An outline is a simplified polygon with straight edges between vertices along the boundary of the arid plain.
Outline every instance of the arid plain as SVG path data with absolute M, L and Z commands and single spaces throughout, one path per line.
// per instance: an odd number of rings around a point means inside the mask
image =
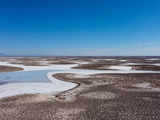
M 53 94 L 49 93 L 44 93 L 22 94 L 14 95 L 0 98 L 0 120 L 159 120 L 160 118 L 160 58 L 156 57 L 0 57 L 0 74 L 8 72 L 22 71 L 43 70 L 48 70 L 52 71 L 52 68 L 58 69 L 63 68 L 63 71 L 55 73 L 50 76 L 56 79 L 64 82 L 71 83 L 75 84 L 75 86 L 69 88 Z M 4 85 L 13 83 L 0 83 L 0 96 L 6 89 L 1 89 Z M 54 79 L 52 82 L 54 89 Z

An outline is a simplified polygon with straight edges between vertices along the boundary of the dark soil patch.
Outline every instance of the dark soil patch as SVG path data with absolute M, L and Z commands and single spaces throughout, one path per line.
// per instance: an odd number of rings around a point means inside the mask
M 19 71 L 23 70 L 23 68 L 15 67 L 4 66 L 0 66 L 0 72 L 8 72 Z

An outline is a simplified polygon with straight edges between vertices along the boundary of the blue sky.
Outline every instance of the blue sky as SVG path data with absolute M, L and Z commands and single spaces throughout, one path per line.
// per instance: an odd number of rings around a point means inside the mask
M 114 55 L 160 55 L 160 0 L 0 0 L 0 53 L 3 53 L 13 55 L 81 55 L 96 55 L 100 56 L 103 55 L 107 56 Z

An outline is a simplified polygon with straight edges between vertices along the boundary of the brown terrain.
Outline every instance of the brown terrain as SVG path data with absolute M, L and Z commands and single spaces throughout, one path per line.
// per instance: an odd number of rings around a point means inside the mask
M 160 120 L 160 74 L 156 73 L 143 73 L 121 74 L 100 74 L 86 75 L 82 75 L 67 73 L 59 73 L 53 76 L 61 80 L 77 83 L 77 87 L 73 89 L 57 94 L 57 96 L 44 95 L 40 94 L 34 95 L 24 95 L 5 98 L 0 100 L 0 120 Z M 90 63 L 86 65 L 87 64 L 77 66 L 77 69 L 101 69 L 107 66 L 114 65 L 118 65 L 126 62 L 117 60 L 113 62 L 106 62 L 98 59 L 99 63 L 92 60 L 93 58 L 83 60 L 75 58 L 71 60 L 74 62 L 81 61 L 90 61 Z M 159 71 L 159 67 L 151 65 L 135 65 L 132 69 L 141 70 L 154 70 Z M 126 58 L 128 62 L 142 63 L 146 63 L 144 58 L 139 60 L 138 58 Z M 152 61 L 149 63 L 158 63 L 156 62 Z M 67 58 L 69 62 L 70 59 Z
M 119 65 L 124 63 L 124 62 L 116 60 L 111 61 L 105 60 L 100 60 L 96 59 L 98 60 L 90 62 L 87 64 L 80 64 L 76 67 L 72 67 L 75 69 L 84 69 L 99 70 L 108 70 L 110 66 L 115 65 Z
M 160 66 L 152 65 L 129 65 L 132 66 L 132 69 L 137 70 L 147 70 L 156 71 L 160 71 Z
M 19 71 L 23 70 L 23 68 L 15 67 L 4 66 L 0 66 L 0 72 L 8 72 Z

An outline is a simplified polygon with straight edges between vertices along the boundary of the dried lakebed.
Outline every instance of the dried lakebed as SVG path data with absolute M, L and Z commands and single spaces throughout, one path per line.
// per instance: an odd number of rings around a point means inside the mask
M 22 65 L 12 64 L 5 62 L 0 62 L 0 66 L 1 65 L 16 67 L 20 67 L 24 69 L 23 71 L 15 72 L 8 72 L 0 73 L 0 98 L 1 98 L 18 95 L 27 94 L 35 94 L 39 93 L 46 94 L 55 95 L 61 92 L 63 92 L 74 88 L 78 85 L 76 83 L 68 82 L 63 81 L 55 78 L 53 75 L 59 73 L 72 73 L 79 74 L 78 77 L 85 77 L 82 75 L 87 75 L 103 73 L 119 73 L 123 74 L 128 73 L 160 73 L 160 72 L 156 71 L 145 71 L 135 70 L 131 70 L 131 68 L 126 66 L 113 66 L 112 69 L 117 69 L 115 70 L 86 70 L 72 69 L 72 67 L 76 66 L 76 64 L 68 65 L 60 65 L 40 66 L 26 66 Z
M 0 76 L 0 98 L 12 96 L 17 95 L 26 94 L 30 94 L 43 93 L 56 94 L 56 93 L 70 89 L 76 86 L 76 84 L 62 81 L 54 78 L 51 79 L 49 74 L 46 73 L 51 72 L 51 71 L 49 71 L 45 70 L 42 70 L 38 71 L 33 71 L 27 72 L 21 71 L 23 72 L 17 72 L 1 73 Z M 55 71 L 57 74 L 58 70 L 53 70 L 52 71 L 52 72 Z

